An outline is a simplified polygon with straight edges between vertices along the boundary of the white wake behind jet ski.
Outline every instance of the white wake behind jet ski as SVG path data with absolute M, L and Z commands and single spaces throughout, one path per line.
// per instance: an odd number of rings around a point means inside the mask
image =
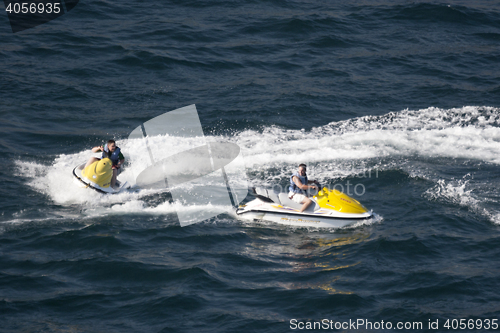
M 330 190 L 325 187 L 316 195 L 311 197 L 312 203 L 304 212 L 300 213 L 302 204 L 297 203 L 288 198 L 288 193 L 275 193 L 274 191 L 262 188 L 253 188 L 256 199 L 238 207 L 235 213 L 240 217 L 251 220 L 264 220 L 282 224 L 298 226 L 329 227 L 338 228 L 353 224 L 359 221 L 371 218 L 373 215 L 372 211 L 368 211 L 365 207 L 356 200 L 341 192 L 336 190 Z
M 86 168 L 85 169 L 86 162 L 74 168 L 73 174 L 78 185 L 83 188 L 90 188 L 104 194 L 113 194 L 118 193 L 125 189 L 130 188 L 130 185 L 126 182 L 122 184 L 117 180 L 114 187 L 111 187 L 111 180 L 113 172 L 112 169 L 112 161 L 108 158 L 104 158 L 93 163 Z

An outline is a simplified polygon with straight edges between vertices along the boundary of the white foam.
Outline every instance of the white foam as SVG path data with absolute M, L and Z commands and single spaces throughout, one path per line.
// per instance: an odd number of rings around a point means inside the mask
M 244 151 L 247 167 L 258 169 L 263 166 L 291 164 L 295 167 L 298 162 L 321 163 L 351 160 L 364 160 L 374 158 L 409 156 L 463 158 L 490 162 L 500 165 L 500 157 L 497 153 L 500 148 L 500 110 L 495 108 L 477 107 L 463 107 L 465 108 L 447 110 L 432 108 L 416 111 L 402 111 L 398 113 L 390 113 L 383 116 L 369 116 L 331 123 L 325 126 L 314 128 L 309 132 L 280 129 L 274 126 L 264 129 L 261 133 L 253 130 L 248 130 L 238 134 L 235 141 Z
M 482 193 L 477 191 L 481 184 L 471 184 L 472 176 L 469 172 L 461 179 L 453 179 L 449 180 L 441 179 L 437 180 L 436 185 L 426 191 L 423 196 L 430 200 L 435 200 L 453 204 L 466 208 L 472 212 L 483 216 L 490 220 L 493 223 L 500 224 L 500 211 L 484 207 L 484 203 L 493 201 L 485 197 L 486 193 Z M 479 192 L 476 194 L 473 192 Z
M 429 189 L 424 193 L 424 196 L 431 200 L 440 200 L 453 203 L 461 206 L 470 207 L 476 207 L 479 201 L 473 197 L 472 193 L 472 189 L 466 189 L 470 186 L 468 186 L 470 174 L 466 174 L 462 179 L 456 180 L 452 180 L 448 181 L 444 179 L 439 179 L 436 185 Z
M 252 175 L 252 182 L 270 184 L 286 180 L 299 163 L 306 163 L 310 166 L 308 172 L 312 178 L 329 181 L 341 177 L 351 176 L 367 170 L 398 168 L 402 164 L 414 165 L 416 161 L 430 158 L 461 159 L 500 164 L 500 113 L 498 108 L 472 106 L 453 109 L 428 108 L 416 111 L 407 110 L 389 113 L 381 116 L 367 116 L 331 123 L 308 131 L 284 129 L 276 126 L 265 127 L 261 131 L 244 130 L 229 137 L 207 136 L 207 141 L 230 141 L 240 146 L 248 172 Z M 51 165 L 22 161 L 16 161 L 18 173 L 28 179 L 28 185 L 47 196 L 54 202 L 61 205 L 81 205 L 87 213 L 103 208 L 106 214 L 140 213 L 155 214 L 168 214 L 184 208 L 168 202 L 157 204 L 147 197 L 158 192 L 154 190 L 122 193 L 115 195 L 102 195 L 87 189 L 78 188 L 73 182 L 72 169 L 89 158 L 91 150 L 85 150 L 77 153 L 57 156 Z M 425 194 L 430 199 L 443 198 L 461 205 L 478 206 L 483 199 L 479 196 L 475 197 L 467 189 L 467 181 L 457 183 L 444 179 L 439 180 L 431 178 L 437 184 Z M 129 165 L 119 177 L 133 184 L 136 176 L 146 165 L 147 148 L 142 140 L 121 140 L 116 143 L 121 147 Z M 148 144 L 154 147 L 156 156 L 166 156 L 198 146 L 206 142 L 201 138 L 181 139 L 167 136 L 148 138 Z M 410 174 L 419 176 L 427 172 L 410 167 Z

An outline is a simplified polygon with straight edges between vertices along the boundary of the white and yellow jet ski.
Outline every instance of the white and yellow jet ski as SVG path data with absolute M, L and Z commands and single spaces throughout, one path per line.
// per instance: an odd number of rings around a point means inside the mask
M 337 228 L 346 226 L 372 217 L 374 212 L 368 210 L 360 203 L 356 200 L 341 192 L 336 190 L 330 190 L 325 187 L 311 198 L 312 203 L 302 214 L 300 211 L 302 204 L 297 203 L 288 198 L 288 193 L 275 193 L 274 191 L 261 188 L 254 188 L 254 195 L 257 198 L 244 205 L 240 205 L 236 210 L 236 214 L 243 218 L 253 220 L 264 220 L 289 225 L 299 226 L 330 227 Z
M 85 168 L 86 162 L 74 168 L 73 174 L 80 187 L 93 189 L 101 193 L 108 194 L 114 194 L 130 187 L 127 182 L 122 184 L 117 180 L 114 187 L 111 187 L 111 179 L 113 174 L 112 167 L 112 161 L 108 158 L 104 158 L 93 163 Z

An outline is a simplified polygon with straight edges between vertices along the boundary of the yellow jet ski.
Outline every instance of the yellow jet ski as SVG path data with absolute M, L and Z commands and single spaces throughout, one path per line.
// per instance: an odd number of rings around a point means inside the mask
M 244 205 L 240 205 L 236 210 L 236 214 L 246 219 L 255 220 L 265 220 L 282 224 L 299 226 L 330 227 L 339 228 L 363 220 L 373 217 L 373 212 L 366 209 L 360 202 L 337 190 L 331 190 L 325 187 L 317 193 L 317 194 L 310 198 L 313 202 L 304 212 L 300 213 L 302 204 L 297 203 L 288 198 L 288 193 L 276 193 L 271 190 L 260 188 L 253 188 L 254 194 L 256 198 Z
M 124 189 L 130 188 L 127 182 L 123 183 L 123 184 L 116 180 L 115 187 L 111 187 L 111 179 L 113 174 L 112 167 L 112 161 L 108 158 L 104 158 L 93 163 L 85 168 L 86 162 L 74 168 L 73 173 L 80 187 L 93 189 L 101 193 L 110 194 L 118 193 Z

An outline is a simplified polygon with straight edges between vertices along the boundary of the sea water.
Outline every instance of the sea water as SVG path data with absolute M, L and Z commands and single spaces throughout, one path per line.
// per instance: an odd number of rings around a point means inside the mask
M 6 14 L 0 16 L 0 304 L 1 332 L 287 332 L 308 328 L 341 330 L 361 330 L 393 331 L 399 329 L 433 332 L 451 330 L 466 322 L 466 331 L 491 331 L 500 316 L 500 193 L 500 5 L 493 1 L 206 1 L 134 2 L 120 1 L 81 1 L 70 13 L 40 26 L 13 34 Z M 74 185 L 71 170 L 91 157 L 90 149 L 113 137 L 127 159 L 121 178 L 133 182 L 131 152 L 141 154 L 141 144 L 127 138 L 131 130 L 162 113 L 195 103 L 206 139 L 237 143 L 244 158 L 249 186 L 286 187 L 299 162 L 307 164 L 309 177 L 329 186 L 340 186 L 376 214 L 375 218 L 341 229 L 301 228 L 239 220 L 229 212 L 186 227 L 180 227 L 176 212 L 213 209 L 209 206 L 192 207 L 173 200 L 167 190 L 137 189 L 114 195 L 102 195 Z M 156 137 L 156 148 L 166 153 L 179 142 Z

